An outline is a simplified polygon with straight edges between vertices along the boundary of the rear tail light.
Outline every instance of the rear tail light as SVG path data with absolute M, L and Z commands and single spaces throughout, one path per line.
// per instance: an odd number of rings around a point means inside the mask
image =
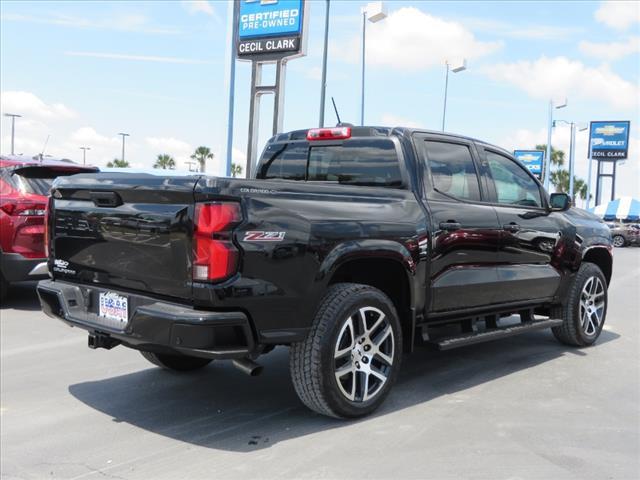
M 217 202 L 215 203 L 198 203 L 195 208 L 194 223 L 194 248 L 193 279 L 199 281 L 219 281 L 229 277 L 237 271 L 238 251 L 231 239 L 233 227 L 242 221 L 242 214 L 239 204 L 230 202 Z
M 3 200 L 0 204 L 0 209 L 10 216 L 44 216 L 46 207 L 46 203 L 39 202 L 27 201 L 19 199 L 11 199 L 9 200 Z
M 51 206 L 52 198 L 50 197 L 47 204 L 45 209 L 44 228 L 44 249 L 45 257 L 49 257 L 49 241 L 50 243 L 49 234 L 49 213 Z
M 320 128 L 310 129 L 307 133 L 307 141 L 326 140 L 334 140 L 347 139 L 351 137 L 351 127 L 334 127 L 332 128 Z

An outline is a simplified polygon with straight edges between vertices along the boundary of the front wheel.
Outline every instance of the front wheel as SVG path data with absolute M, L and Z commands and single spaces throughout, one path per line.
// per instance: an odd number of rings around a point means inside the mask
M 616 235 L 612 238 L 612 242 L 614 246 L 615 247 L 624 247 L 626 243 L 624 237 L 621 235 Z
M 553 327 L 552 332 L 559 341 L 565 344 L 582 347 L 592 345 L 600 335 L 605 321 L 608 300 L 606 279 L 599 267 L 592 263 L 585 262 L 580 267 L 568 294 L 565 306 L 555 308 L 552 312 L 552 318 L 563 318 L 563 324 L 558 327 Z
M 293 383 L 298 396 L 307 407 L 321 414 L 339 418 L 353 418 L 367 415 L 374 411 L 384 400 L 396 379 L 400 365 L 402 348 L 402 339 L 400 323 L 393 303 L 383 292 L 370 286 L 350 283 L 342 283 L 331 286 L 321 303 L 306 341 L 292 344 L 290 352 L 290 370 Z
M 212 361 L 211 359 L 180 355 L 163 354 L 145 351 L 140 351 L 143 357 L 153 364 L 160 367 L 168 370 L 179 371 L 183 372 L 196 370 L 204 367 Z

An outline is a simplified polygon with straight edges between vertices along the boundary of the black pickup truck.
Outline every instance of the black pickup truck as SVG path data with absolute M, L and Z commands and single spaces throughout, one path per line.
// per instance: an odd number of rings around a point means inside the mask
M 255 360 L 278 345 L 290 345 L 290 373 L 300 400 L 314 411 L 337 417 L 356 417 L 368 414 L 381 404 L 398 375 L 402 354 L 424 343 L 443 350 L 549 327 L 560 342 L 580 347 L 593 344 L 602 331 L 607 307 L 607 290 L 612 274 L 612 245 L 608 226 L 588 213 L 571 207 L 566 194 L 547 195 L 539 181 L 505 150 L 470 138 L 415 129 L 341 126 L 277 134 L 269 141 L 257 165 L 254 179 L 219 178 L 200 175 L 177 177 L 116 173 L 82 174 L 60 179 L 53 186 L 48 218 L 50 280 L 40 281 L 38 291 L 44 313 L 89 332 L 90 348 L 111 348 L 119 344 L 139 350 L 146 359 L 161 367 L 181 371 L 198 369 L 217 359 L 231 359 L 244 372 L 256 375 L 260 368 Z

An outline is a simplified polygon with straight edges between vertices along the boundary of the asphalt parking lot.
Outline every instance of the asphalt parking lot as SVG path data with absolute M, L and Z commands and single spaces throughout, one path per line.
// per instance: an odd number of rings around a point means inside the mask
M 281 348 L 262 358 L 264 373 L 258 378 L 247 377 L 223 361 L 194 374 L 172 374 L 151 366 L 137 352 L 120 347 L 110 351 L 87 349 L 85 333 L 43 316 L 30 286 L 15 288 L 1 311 L 1 478 L 373 478 L 639 479 L 640 475 L 640 340 L 638 307 L 640 294 L 640 249 L 616 249 L 607 323 L 597 346 L 580 351 L 559 345 L 548 331 L 538 332 L 443 353 L 422 349 L 404 359 L 402 375 L 387 401 L 375 416 L 356 422 L 335 421 L 309 412 L 298 400 L 288 377 L 288 349 Z

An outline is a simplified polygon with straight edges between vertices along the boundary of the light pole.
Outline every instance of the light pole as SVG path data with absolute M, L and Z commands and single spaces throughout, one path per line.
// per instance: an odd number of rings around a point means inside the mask
M 368 20 L 373 23 L 380 21 L 387 17 L 386 8 L 382 1 L 368 3 L 366 7 L 362 8 L 362 33 L 361 66 L 361 102 L 360 125 L 364 125 L 365 95 L 365 63 L 366 41 L 366 21 Z
M 550 181 L 550 174 L 551 160 L 552 150 L 551 143 L 553 124 L 553 111 L 554 107 L 553 100 L 549 99 L 548 124 L 548 134 L 545 159 L 544 178 L 544 184 L 545 190 L 549 191 Z M 564 103 L 555 106 L 556 109 L 560 109 L 567 106 L 567 99 L 565 99 Z
M 319 123 L 319 127 L 323 127 L 324 125 L 325 102 L 326 84 L 327 62 L 328 47 L 329 27 L 330 0 L 326 0 L 325 24 L 324 31 L 323 59 L 322 64 L 321 86 L 320 103 Z
M 86 151 L 91 149 L 90 147 L 86 147 L 82 146 L 84 147 L 79 147 L 82 151 L 83 149 L 83 165 L 86 165 Z
M 445 60 L 446 68 L 445 86 L 444 95 L 443 109 L 442 122 L 442 131 L 446 130 L 445 129 L 445 124 L 447 101 L 448 85 L 448 81 L 449 71 L 451 66 L 448 60 L 446 62 Z M 466 70 L 466 59 L 463 59 L 462 63 L 451 68 L 452 73 L 457 73 Z
M 14 155 L 14 149 L 15 129 L 15 118 L 21 118 L 22 116 L 17 114 L 5 113 L 5 116 L 10 117 L 11 117 L 11 155 Z
M 573 202 L 574 196 L 574 182 L 575 160 L 575 143 L 576 131 L 583 131 L 588 128 L 579 126 L 576 122 L 563 120 L 558 120 L 553 122 L 553 127 L 557 123 L 562 123 L 570 125 L 570 135 L 569 158 L 569 195 Z
M 118 135 L 122 136 L 122 156 L 121 158 L 124 163 L 125 157 L 125 137 L 130 136 L 128 133 L 118 133 Z

